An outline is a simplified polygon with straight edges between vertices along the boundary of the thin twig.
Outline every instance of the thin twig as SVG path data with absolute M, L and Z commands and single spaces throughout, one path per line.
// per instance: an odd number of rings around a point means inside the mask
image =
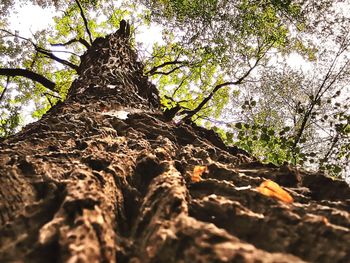
M 174 90 L 172 96 L 173 98 L 177 92 L 181 87 L 185 81 L 186 80 L 192 75 L 188 76 L 185 76 L 180 83 Z
M 150 70 L 145 73 L 147 75 L 163 74 L 165 74 L 161 72 L 157 72 L 157 70 L 166 66 L 171 65 L 184 64 L 188 65 L 189 62 L 187 61 L 173 60 L 175 61 L 171 61 L 165 62 L 159 65 L 154 67 Z M 184 66 L 186 65 L 181 65 Z M 168 74 L 170 74 L 169 72 Z
M 6 85 L 0 96 L 0 101 L 3 99 L 4 95 L 7 90 L 9 84 L 10 76 L 7 76 Z
M 57 95 L 46 92 L 42 94 L 44 94 L 44 95 L 53 97 L 58 99 L 62 99 L 61 96 L 57 96 Z

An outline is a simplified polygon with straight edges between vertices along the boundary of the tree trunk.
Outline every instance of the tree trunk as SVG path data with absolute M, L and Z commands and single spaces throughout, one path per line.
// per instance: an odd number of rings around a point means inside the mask
M 143 69 L 122 31 L 97 40 L 81 58 L 78 78 L 72 85 L 67 100 L 54 106 L 40 121 L 30 124 L 19 133 L 0 142 L 0 262 L 246 262 L 350 262 L 350 222 L 349 218 L 350 191 L 346 183 L 328 178 L 321 174 L 310 174 L 286 166 L 279 168 L 272 165 L 261 164 L 242 151 L 232 147 L 226 147 L 215 132 L 189 124 L 166 121 L 159 108 L 158 90 L 142 74 Z M 282 200 L 264 195 L 258 186 L 267 178 L 284 187 L 294 200 Z

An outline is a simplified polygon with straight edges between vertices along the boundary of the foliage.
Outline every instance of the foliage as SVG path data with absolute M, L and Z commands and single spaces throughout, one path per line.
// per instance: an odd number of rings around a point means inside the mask
M 325 169 L 330 175 L 338 175 L 346 170 L 348 160 L 349 134 L 344 131 L 348 125 L 348 97 L 338 95 L 348 80 L 348 66 L 346 57 L 348 53 L 348 40 L 345 29 L 347 24 L 336 3 L 329 1 L 318 3 L 307 1 L 240 1 L 231 2 L 217 0 L 211 1 L 179 1 L 143 1 L 153 11 L 151 15 L 166 28 L 163 36 L 165 44 L 155 48 L 149 65 L 157 68 L 157 72 L 150 71 L 157 79 L 167 98 L 193 110 L 221 83 L 233 83 L 240 86 L 232 91 L 227 89 L 220 101 L 220 94 L 214 95 L 193 119 L 198 122 L 214 128 L 227 143 L 234 143 L 266 162 L 272 162 L 279 165 L 288 162 L 302 166 Z M 306 64 L 311 64 L 313 73 L 289 68 L 287 61 L 289 54 L 297 54 L 302 56 Z M 241 76 L 248 72 L 243 81 L 238 83 L 230 80 Z M 221 123 L 219 128 L 212 118 L 225 120 L 226 125 Z M 259 62 L 253 72 L 249 70 L 254 59 Z M 205 71 L 207 65 L 215 65 L 210 72 Z M 164 71 L 160 72 L 158 67 L 165 64 Z M 171 65 L 171 61 L 185 61 Z M 204 81 L 200 82 L 205 76 L 210 76 Z M 206 59 L 200 58 L 204 52 Z M 258 53 L 259 48 L 264 49 Z
M 77 73 L 72 65 L 79 65 L 79 58 L 95 38 L 114 31 L 123 17 L 131 19 L 135 35 L 142 30 L 142 25 L 161 27 L 162 41 L 154 44 L 151 55 L 144 51 L 140 55 L 144 57 L 145 74 L 151 77 L 161 92 L 161 101 L 165 109 L 180 108 L 178 118 L 191 119 L 197 123 L 213 129 L 229 144 L 235 144 L 266 162 L 272 162 L 279 165 L 287 162 L 304 167 L 319 168 L 334 176 L 347 173 L 349 157 L 349 100 L 346 85 L 349 80 L 349 38 L 347 32 L 349 24 L 341 10 L 347 3 L 343 1 L 327 1 L 241 0 L 237 1 L 215 0 L 200 1 L 176 0 L 149 0 L 125 1 L 120 5 L 113 1 L 83 1 L 35 0 L 42 6 L 54 5 L 62 11 L 55 18 L 54 28 L 35 33 L 31 39 L 21 38 L 17 33 L 10 30 L 0 32 L 1 68 L 18 67 L 29 69 L 56 83 L 55 90 L 49 90 L 40 84 L 19 77 L 11 78 L 10 82 L 17 88 L 14 98 L 7 94 L 1 103 L 3 108 L 1 136 L 5 136 L 16 130 L 21 118 L 18 112 L 18 105 L 32 103 L 36 106 L 32 116 L 39 119 L 52 105 L 65 98 L 70 85 Z M 300 68 L 290 65 L 293 58 L 307 66 Z M 12 5 L 10 1 L 3 1 L 2 10 L 9 10 Z M 59 65 L 51 53 L 63 59 Z M 0 78 L 1 85 L 5 87 L 7 79 Z M 7 29 L 5 19 L 0 28 Z
M 349 80 L 349 65 L 347 57 L 349 46 L 349 39 L 345 35 L 337 46 L 338 50 L 334 55 L 327 46 L 328 55 L 324 49 L 322 53 L 327 59 L 319 59 L 312 66 L 312 72 L 292 69 L 286 64 L 283 69 L 269 72 L 263 77 L 258 86 L 250 88 L 259 100 L 252 107 L 247 100 L 242 107 L 241 115 L 246 117 L 244 123 L 249 127 L 244 129 L 239 124 L 239 143 L 249 151 L 256 154 L 260 153 L 269 161 L 280 164 L 285 161 L 304 166 L 324 169 L 329 175 L 336 176 L 345 172 L 348 167 L 349 132 L 347 128 L 349 124 L 349 96 L 347 84 Z M 263 138 L 266 143 L 256 140 L 256 130 L 250 127 L 257 127 Z M 264 133 L 272 128 L 275 132 L 266 137 Z M 251 148 L 246 148 L 248 143 Z M 258 148 L 263 145 L 263 149 Z
M 251 75 L 244 76 L 264 62 L 264 58 L 268 57 L 268 52 L 274 49 L 287 50 L 297 40 L 290 36 L 288 27 L 292 26 L 288 19 L 295 19 L 297 27 L 301 27 L 303 20 L 301 16 L 300 7 L 292 4 L 288 5 L 274 1 L 237 1 L 233 2 L 225 1 L 145 1 L 153 12 L 151 16 L 164 25 L 163 38 L 165 43 L 161 46 L 155 46 L 151 59 L 147 63 L 150 69 L 147 73 L 155 77 L 158 81 L 163 92 L 167 89 L 166 95 L 178 101 L 187 101 L 182 105 L 193 110 L 203 98 L 203 95 L 209 95 L 214 86 L 227 82 L 233 82 L 243 76 L 245 82 Z M 213 103 L 216 107 L 207 107 L 217 111 L 207 111 L 205 115 L 219 115 L 223 107 L 217 107 L 224 104 Z M 299 47 L 294 44 L 294 48 L 305 48 L 299 40 Z M 219 93 L 214 95 L 220 101 L 224 102 Z M 198 93 L 192 93 L 193 87 L 198 87 Z M 168 84 L 173 85 L 173 89 L 169 90 Z M 190 89 L 190 94 L 185 93 Z M 155 67 L 158 71 L 152 71 Z M 201 99 L 198 94 L 202 95 Z
M 15 133 L 18 128 L 21 122 L 21 119 L 19 113 L 20 107 L 9 104 L 4 104 L 6 105 L 0 105 L 0 113 L 1 111 L 0 120 L 0 138 L 2 137 L 6 137 L 11 135 Z
M 67 44 L 73 39 L 88 39 L 88 37 L 78 5 L 74 3 L 68 4 L 64 1 L 32 1 L 45 7 L 53 3 L 56 7 L 65 8 L 64 13 L 54 18 L 56 28 L 48 29 L 33 33 L 32 37 L 26 38 L 20 36 L 19 32 L 13 32 L 8 28 L 6 23 L 0 24 L 0 46 L 1 68 L 25 68 L 41 75 L 55 83 L 55 90 L 50 90 L 38 83 L 34 82 L 27 78 L 10 78 L 11 86 L 17 86 L 15 99 L 10 101 L 11 94 L 9 90 L 5 90 L 6 96 L 2 96 L 3 103 L 2 118 L 4 123 L 17 123 L 17 125 L 12 125 L 6 126 L 6 131 L 2 132 L 3 136 L 10 134 L 7 130 L 12 129 L 11 134 L 15 131 L 19 122 L 12 122 L 13 116 L 17 116 L 26 123 L 30 120 L 23 115 L 13 103 L 25 105 L 31 104 L 35 106 L 31 116 L 35 119 L 38 119 L 48 110 L 60 100 L 64 100 L 67 94 L 68 89 L 77 74 L 75 69 L 68 65 L 79 65 L 80 57 L 85 51 L 86 47 L 81 42 L 77 41 Z M 80 1 L 83 8 L 93 13 L 88 25 L 93 38 L 104 35 L 119 26 L 119 22 L 123 16 L 128 14 L 128 11 L 111 8 L 110 4 L 103 1 Z M 6 86 L 6 77 L 0 77 L 0 85 Z M 106 21 L 97 22 L 97 17 L 102 15 L 106 17 Z M 14 2 L 3 7 L 7 9 L 12 7 Z M 103 12 L 95 13 L 100 7 Z M 15 115 L 6 113 L 7 111 L 16 113 Z M 24 3 L 30 1 L 21 1 Z

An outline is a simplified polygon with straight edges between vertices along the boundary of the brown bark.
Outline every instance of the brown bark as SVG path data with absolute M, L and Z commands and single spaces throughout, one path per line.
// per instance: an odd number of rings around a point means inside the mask
M 40 121 L 30 124 L 19 133 L 0 143 L 0 262 L 260 262 L 348 262 L 350 257 L 349 187 L 343 182 L 330 179 L 321 174 L 312 174 L 285 167 L 261 164 L 240 150 L 225 146 L 215 133 L 191 124 L 166 122 L 158 107 L 159 103 L 157 90 L 142 74 L 142 65 L 136 61 L 136 55 L 129 47 L 127 39 L 116 33 L 94 43 L 82 58 L 79 78 L 73 83 L 67 100 L 53 107 Z M 259 193 L 254 189 L 265 179 L 270 179 L 282 185 L 294 199 L 293 203 L 287 204 Z M 204 165 L 208 167 L 200 182 L 191 182 L 192 169 L 197 165 Z

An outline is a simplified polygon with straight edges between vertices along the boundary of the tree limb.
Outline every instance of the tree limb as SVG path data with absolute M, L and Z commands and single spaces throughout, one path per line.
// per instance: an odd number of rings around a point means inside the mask
M 186 66 L 187 65 L 181 65 L 179 66 L 174 68 L 166 72 L 159 71 L 155 71 L 152 75 L 157 75 L 155 74 L 164 75 L 169 75 L 177 70 L 178 70 Z
M 90 45 L 85 39 L 81 38 L 75 38 L 73 39 L 72 39 L 65 43 L 63 43 L 49 44 L 52 46 L 67 46 L 73 43 L 78 42 L 84 45 L 87 49 L 90 48 Z
M 85 27 L 89 37 L 89 38 L 91 45 L 93 41 L 91 33 L 88 26 L 88 22 L 84 14 L 83 8 L 82 7 L 79 1 L 80 0 L 75 0 L 75 1 L 77 4 L 80 10 L 80 13 L 84 22 Z
M 332 138 L 332 143 L 327 152 L 323 158 L 324 160 L 328 160 L 328 159 L 336 145 L 339 139 L 339 131 L 333 139 Z
M 7 33 L 14 37 L 17 37 L 26 41 L 30 42 L 34 47 L 34 48 L 36 51 L 45 55 L 49 58 L 50 58 L 60 63 L 70 67 L 76 71 L 78 71 L 78 66 L 66 60 L 62 59 L 59 58 L 52 53 L 52 52 L 56 52 L 54 51 L 48 50 L 40 47 L 34 43 L 34 42 L 27 38 L 22 37 L 18 35 L 4 29 L 0 29 L 0 31 L 6 32 Z M 75 55 L 77 54 L 72 53 Z
M 151 75 L 160 74 L 167 75 L 171 73 L 176 70 L 172 70 L 170 73 L 158 72 L 157 71 L 157 70 L 166 66 L 171 65 L 184 64 L 182 65 L 177 67 L 176 69 L 179 69 L 177 68 L 182 67 L 189 64 L 189 62 L 187 61 L 174 60 L 174 61 L 165 62 L 159 65 L 154 67 L 150 70 L 145 73 L 147 75 Z
M 14 77 L 17 76 L 21 76 L 32 80 L 38 82 L 48 89 L 52 91 L 57 92 L 55 89 L 56 84 L 50 80 L 43 76 L 32 71 L 26 69 L 12 68 L 0 68 L 0 75 L 10 76 Z
M 43 54 L 49 58 L 50 58 L 58 62 L 67 66 L 68 66 L 76 71 L 78 71 L 78 66 L 66 60 L 59 58 L 52 53 L 48 50 L 38 47 L 36 47 L 36 49 L 38 52 Z
M 241 77 L 237 80 L 232 82 L 225 82 L 221 84 L 216 85 L 214 88 L 207 97 L 205 97 L 202 101 L 195 109 L 188 111 L 183 111 L 182 113 L 187 115 L 184 118 L 184 120 L 187 120 L 191 118 L 200 111 L 203 107 L 214 95 L 218 90 L 226 86 L 233 85 L 237 85 L 241 84 L 244 80 L 258 64 L 262 57 L 262 56 L 258 58 L 252 67 Z
M 343 71 L 345 70 L 347 65 L 348 65 L 349 61 L 348 61 L 341 67 L 337 73 L 329 83 L 328 82 L 332 77 L 333 71 L 336 63 L 341 54 L 345 51 L 349 44 L 349 43 L 346 42 L 346 38 L 344 40 L 341 44 L 341 45 L 330 66 L 316 94 L 312 100 L 311 101 L 308 110 L 304 114 L 301 126 L 296 136 L 293 144 L 292 149 L 295 149 L 298 144 L 300 141 L 305 129 L 307 128 L 307 124 L 313 111 L 317 101 L 323 96 L 326 91 L 330 89 L 335 82 Z

